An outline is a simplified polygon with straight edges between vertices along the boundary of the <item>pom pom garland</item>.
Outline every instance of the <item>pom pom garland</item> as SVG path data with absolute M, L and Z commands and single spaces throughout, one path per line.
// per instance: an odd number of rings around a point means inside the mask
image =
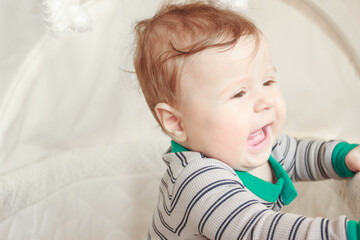
M 77 32 L 85 32 L 91 30 L 91 18 L 88 12 L 80 5 L 79 0 L 45 0 L 42 4 L 44 15 L 44 19 L 48 29 L 51 34 L 58 37 L 70 31 L 71 30 Z

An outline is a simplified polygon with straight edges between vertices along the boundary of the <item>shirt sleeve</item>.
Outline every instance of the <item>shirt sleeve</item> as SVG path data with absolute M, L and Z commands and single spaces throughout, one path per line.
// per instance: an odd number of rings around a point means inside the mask
M 349 177 L 355 175 L 345 166 L 345 158 L 348 152 L 349 152 L 358 145 L 345 143 L 344 142 L 331 140 L 332 141 L 326 141 L 307 139 L 303 139 L 299 140 L 284 134 L 281 134 L 273 147 L 272 154 L 275 159 L 282 165 L 293 181 L 310 181 L 327 179 L 331 178 L 338 179 L 345 177 Z
M 209 239 L 325 239 L 347 239 L 347 232 L 346 232 L 348 220 L 342 216 L 335 220 L 331 220 L 323 218 L 310 218 L 288 213 L 279 213 L 267 208 L 261 201 L 253 196 L 244 186 L 234 173 L 219 164 L 200 163 L 202 161 L 196 161 L 189 164 L 181 173 L 178 177 L 172 193 L 172 199 L 169 211 L 171 215 L 171 223 L 161 223 L 167 225 L 181 239 L 186 239 L 195 236 L 203 236 Z
M 352 220 L 348 222 L 347 227 L 347 231 L 348 239 L 351 240 L 360 240 L 360 226 L 358 222 L 353 220 Z

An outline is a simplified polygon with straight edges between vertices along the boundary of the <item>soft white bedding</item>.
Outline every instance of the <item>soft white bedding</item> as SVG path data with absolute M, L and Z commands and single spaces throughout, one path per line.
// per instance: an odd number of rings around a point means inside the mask
M 139 239 L 145 236 L 157 195 L 158 180 L 165 166 L 161 163 L 161 156 L 169 144 L 169 139 L 161 133 L 147 108 L 136 83 L 135 75 L 122 70 L 133 70 L 131 63 L 132 38 L 131 27 L 137 19 L 151 16 L 156 10 L 159 0 L 150 1 L 130 0 L 91 0 L 81 2 L 92 18 L 92 31 L 85 33 L 70 33 L 58 39 L 52 37 L 46 31 L 38 1 L 20 0 L 0 0 L 2 4 L 0 10 L 0 200 L 0 239 Z M 360 143 L 360 40 L 360 30 L 357 26 L 360 21 L 360 2 L 352 0 L 335 1 L 319 0 L 250 0 L 248 13 L 263 31 L 270 43 L 274 63 L 278 71 L 278 80 L 288 105 L 288 117 L 285 132 L 298 137 L 311 137 L 329 139 L 338 138 Z M 297 185 L 300 195 L 294 204 L 284 210 L 312 216 L 334 217 L 344 214 L 354 219 L 360 219 L 360 174 L 351 181 L 330 181 Z
M 152 214 L 152 208 L 157 195 L 157 187 L 164 168 L 162 161 L 151 161 L 147 159 L 157 159 L 161 158 L 160 152 L 164 151 L 160 142 L 128 141 L 118 144 L 73 150 L 52 156 L 10 173 L 3 175 L 0 179 L 1 194 L 0 203 L 1 208 L 0 223 L 0 239 L 20 240 L 25 239 L 138 239 L 143 237 Z

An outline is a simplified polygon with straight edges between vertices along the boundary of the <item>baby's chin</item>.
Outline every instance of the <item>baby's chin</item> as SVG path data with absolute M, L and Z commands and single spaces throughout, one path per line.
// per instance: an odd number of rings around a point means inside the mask
M 246 163 L 245 161 L 244 164 L 242 166 L 238 166 L 243 169 L 245 169 L 241 171 L 251 171 L 261 167 L 268 162 L 269 158 L 270 158 L 271 152 L 272 147 L 269 147 L 268 149 L 261 153 L 254 156 L 249 156 L 249 160 L 248 158 Z
M 262 167 L 268 162 L 270 155 L 269 153 L 269 156 L 266 158 L 261 158 L 260 160 L 252 161 L 242 164 L 241 164 L 237 166 L 230 166 L 234 169 L 240 171 L 250 172 Z

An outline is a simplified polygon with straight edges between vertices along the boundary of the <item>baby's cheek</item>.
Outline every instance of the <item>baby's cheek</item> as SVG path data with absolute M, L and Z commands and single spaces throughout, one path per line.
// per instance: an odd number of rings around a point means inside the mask
M 278 137 L 278 134 L 281 132 L 283 127 L 286 120 L 286 116 L 287 110 L 286 105 L 283 99 L 281 99 L 278 103 L 276 107 L 276 117 L 275 121 L 277 122 L 274 122 L 275 127 L 274 131 L 275 130 L 274 134 L 277 135 L 276 137 Z
M 279 94 L 277 100 L 277 102 L 276 103 L 277 107 L 282 114 L 283 115 L 285 116 L 287 111 L 287 108 L 285 100 L 282 96 L 283 95 Z

